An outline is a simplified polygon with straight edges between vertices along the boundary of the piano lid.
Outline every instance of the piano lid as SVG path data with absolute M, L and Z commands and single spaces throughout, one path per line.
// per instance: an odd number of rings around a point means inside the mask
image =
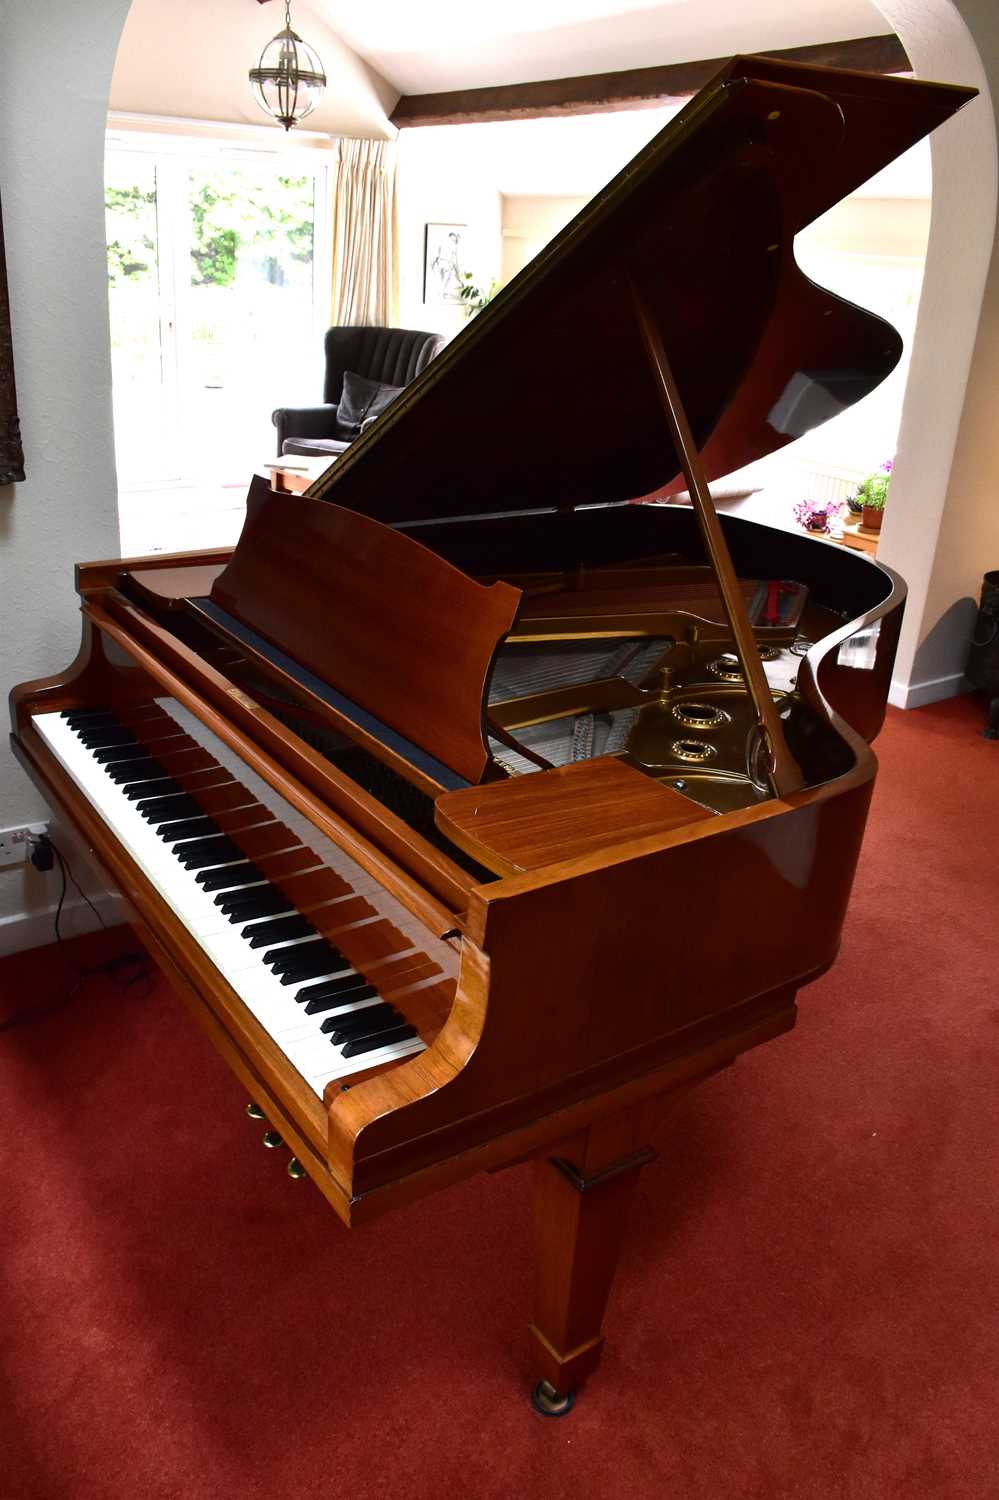
M 884 321 L 815 286 L 797 269 L 792 252 L 796 232 L 956 111 L 975 90 L 742 57 L 734 59 L 441 354 L 364 436 L 357 441 L 307 493 L 390 523 L 628 501 L 668 485 L 679 472 L 635 314 L 636 292 L 660 330 L 709 479 L 733 470 L 789 442 L 870 392 L 895 366 L 902 348 L 897 333 Z

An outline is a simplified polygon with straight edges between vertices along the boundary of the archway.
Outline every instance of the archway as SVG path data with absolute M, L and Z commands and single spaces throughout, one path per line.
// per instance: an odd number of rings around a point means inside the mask
M 999 364 L 999 264 L 996 257 L 997 153 L 996 103 L 999 98 L 999 20 L 993 0 L 875 0 L 904 44 L 918 76 L 975 85 L 982 95 L 932 137 L 933 188 L 929 244 L 892 486 L 879 556 L 904 575 L 910 590 L 891 699 L 901 706 L 915 706 L 959 691 L 974 610 L 973 595 L 984 568 L 999 565 L 999 510 L 994 499 L 999 476 L 999 451 L 994 414 L 982 409 L 996 387 Z

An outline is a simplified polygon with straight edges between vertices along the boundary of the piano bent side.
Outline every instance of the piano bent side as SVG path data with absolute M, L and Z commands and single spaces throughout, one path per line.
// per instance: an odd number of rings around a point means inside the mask
M 455 1007 L 433 1047 L 394 1072 L 330 1099 L 330 1162 L 364 1204 L 364 1214 L 477 1169 L 484 1154 L 491 1164 L 525 1154 L 525 1129 L 535 1149 L 564 1133 L 564 1117 L 590 1122 L 622 1107 L 622 1101 L 673 1086 L 671 1069 L 703 1052 L 729 1060 L 754 1042 L 761 1026 L 771 1035 L 792 1025 L 794 991 L 823 973 L 835 956 L 870 799 L 875 764 L 868 752 L 851 773 L 831 784 L 517 876 L 477 889 L 471 898 Z

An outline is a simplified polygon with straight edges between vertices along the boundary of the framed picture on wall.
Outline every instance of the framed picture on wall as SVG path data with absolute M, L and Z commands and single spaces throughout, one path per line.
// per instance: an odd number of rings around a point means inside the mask
M 2 213 L 0 213 L 0 486 L 24 480 L 25 476 L 15 391 L 12 341 L 2 222 Z
M 459 303 L 463 268 L 463 241 L 468 226 L 461 224 L 437 224 L 427 223 L 425 232 L 424 304 Z

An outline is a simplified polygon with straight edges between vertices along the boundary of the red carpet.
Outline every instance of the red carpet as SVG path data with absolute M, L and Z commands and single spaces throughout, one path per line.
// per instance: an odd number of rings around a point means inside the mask
M 629 1249 L 611 1306 L 605 1362 L 568 1420 L 545 1421 L 527 1406 L 523 1328 L 530 1310 L 528 1183 L 524 1169 L 469 1183 L 358 1231 L 346 1232 L 309 1183 L 292 1184 L 243 1113 L 243 1093 L 162 982 L 147 997 L 92 979 L 60 1013 L 0 1035 L 2 1115 L 0 1498 L 280 1500 L 329 1492 L 349 1497 L 674 1497 L 679 1500 L 803 1497 L 993 1500 L 999 1493 L 999 881 L 999 746 L 981 740 L 978 703 L 960 700 L 891 718 L 879 744 L 883 769 L 841 963 L 803 996 L 799 1028 L 673 1104 L 659 1139 L 662 1159 L 645 1173 Z M 3 1012 L 69 986 L 68 954 L 47 948 L 0 964 Z M 95 963 L 101 940 L 74 950 L 78 962 Z

